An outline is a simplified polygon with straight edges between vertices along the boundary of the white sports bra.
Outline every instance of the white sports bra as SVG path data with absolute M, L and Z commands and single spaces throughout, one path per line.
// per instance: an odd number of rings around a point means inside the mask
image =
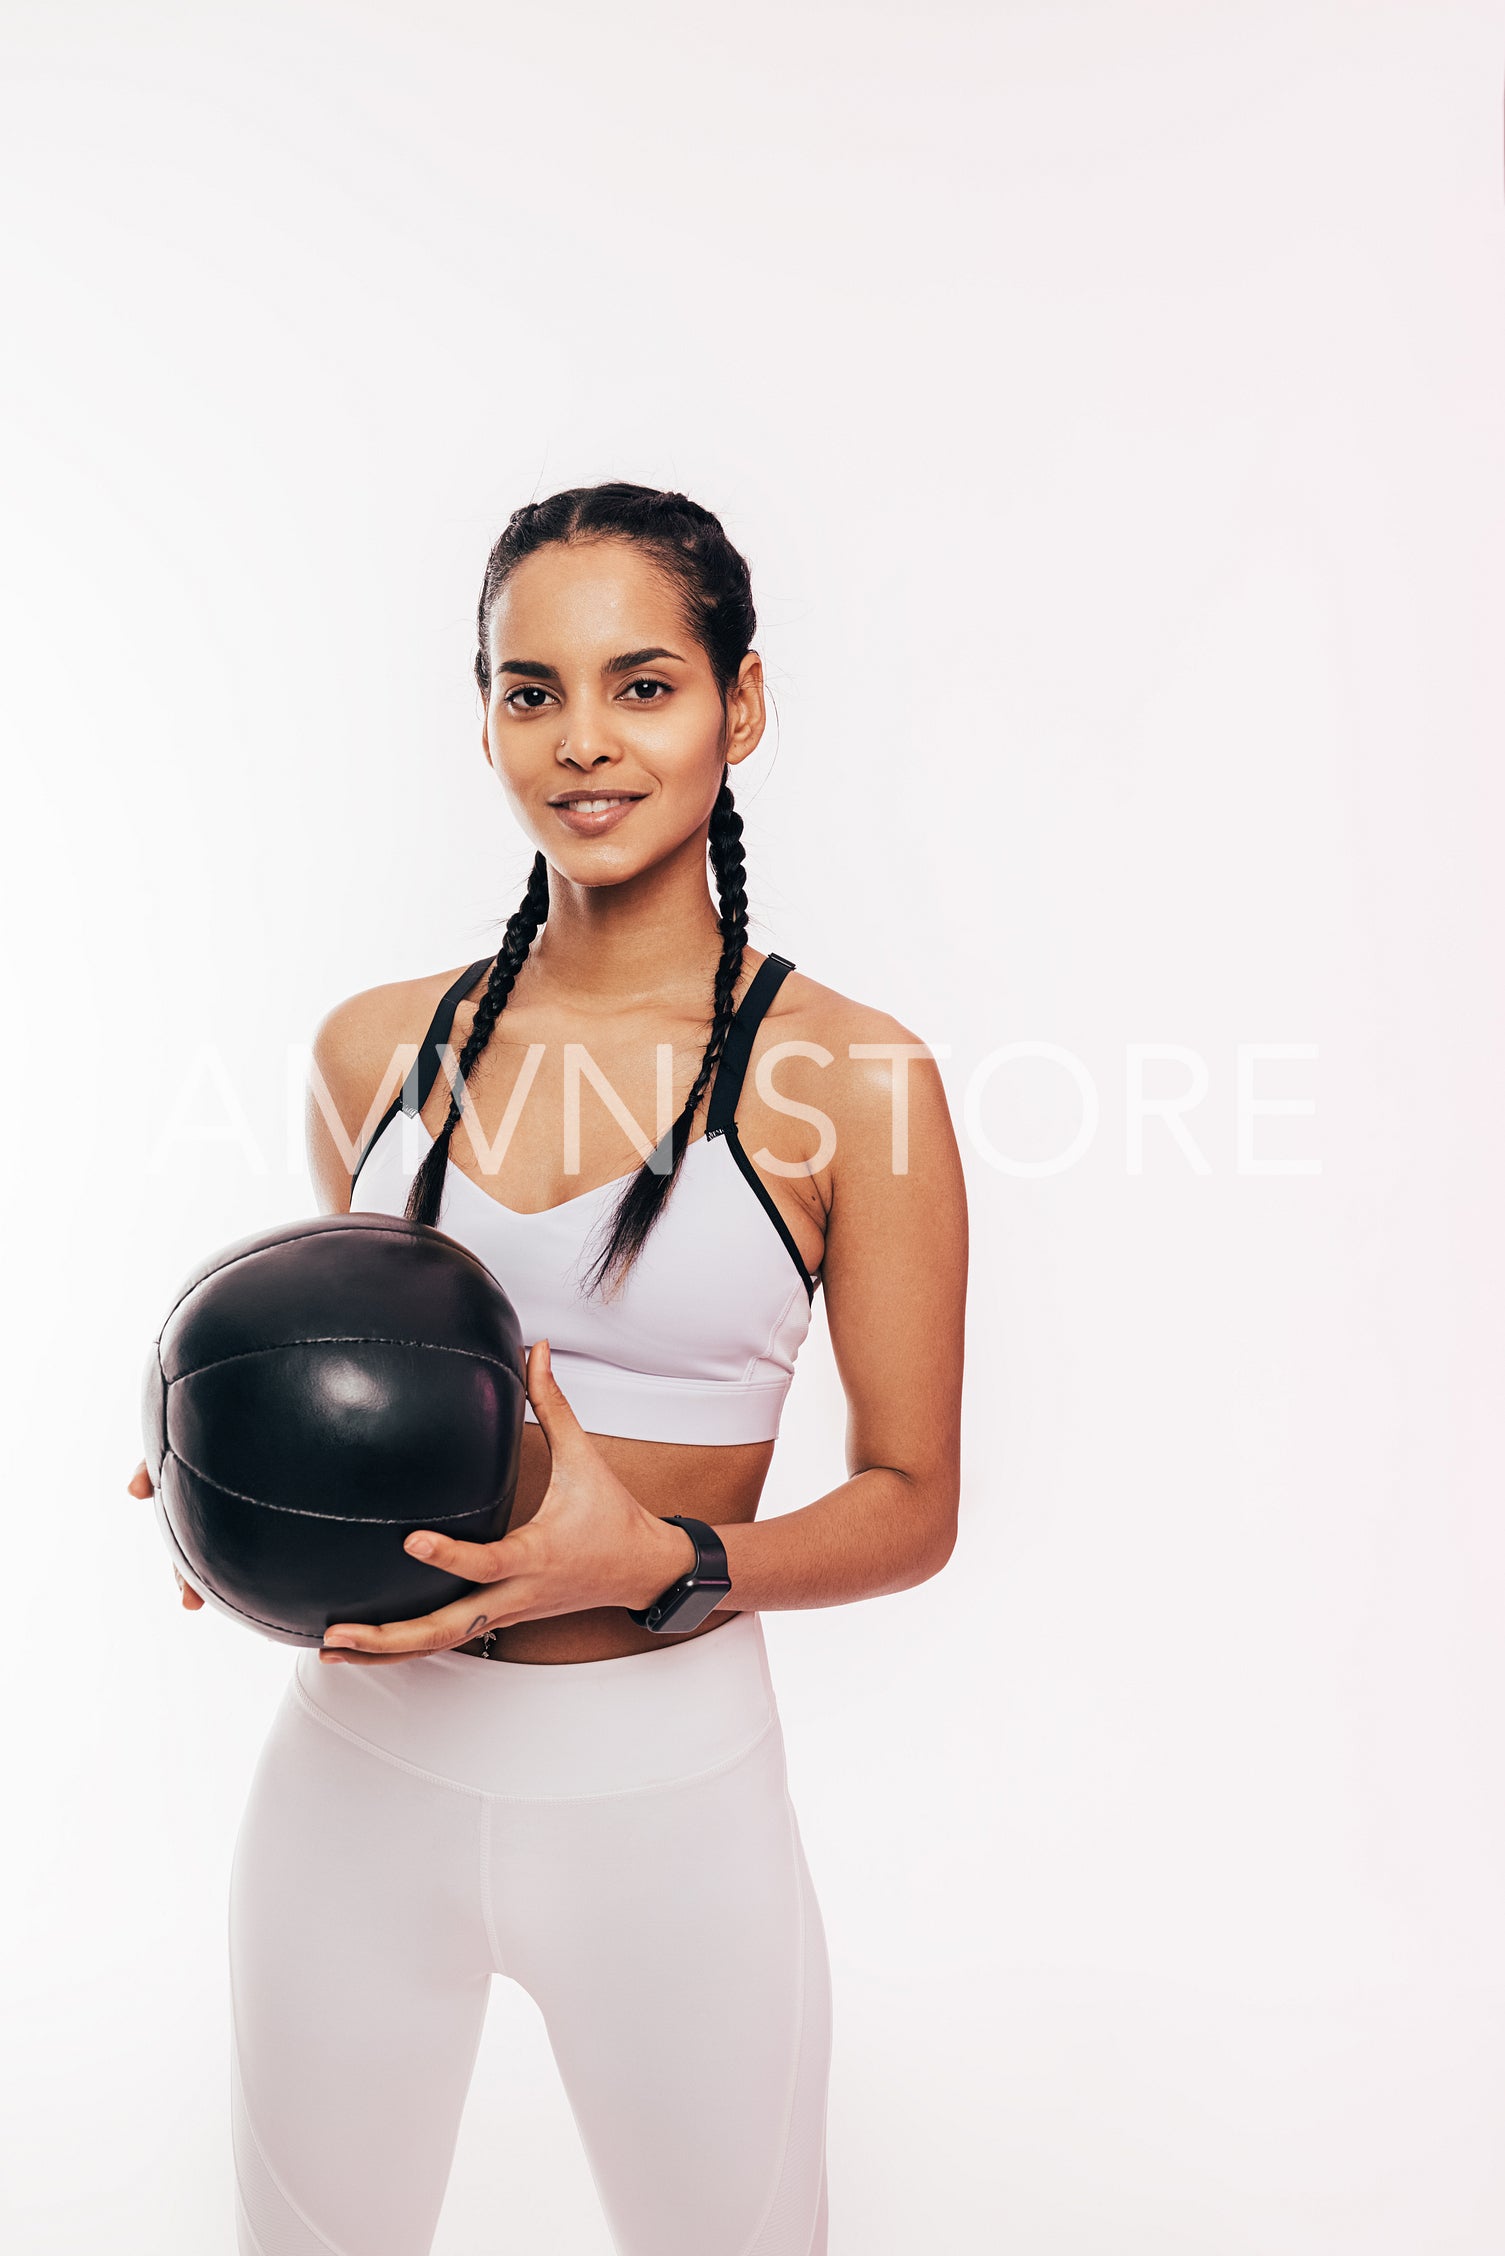
M 710 1095 L 705 1134 L 690 1141 L 667 1201 L 614 1298 L 586 1297 L 582 1277 L 599 1249 L 627 1175 L 534 1214 L 509 1209 L 450 1161 L 437 1225 L 485 1262 L 514 1303 L 525 1342 L 548 1338 L 554 1370 L 567 1399 L 587 1431 L 638 1439 L 720 1445 L 774 1440 L 818 1280 L 807 1271 L 792 1234 L 740 1142 L 735 1113 L 757 1029 L 791 962 L 771 954 L 756 973 L 732 1021 Z M 442 998 L 407 1081 L 357 1159 L 350 1209 L 402 1214 L 414 1174 L 433 1141 L 419 1115 L 437 1076 L 458 1001 L 492 966 L 491 957 L 471 966 Z

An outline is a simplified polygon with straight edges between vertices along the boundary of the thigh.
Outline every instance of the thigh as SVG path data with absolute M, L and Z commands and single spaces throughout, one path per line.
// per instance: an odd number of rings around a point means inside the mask
M 495 1874 L 500 1960 L 537 1998 L 620 2256 L 824 2256 L 824 2134 L 830 2047 L 829 1974 L 823 1928 L 785 1782 L 782 1740 L 776 1722 L 752 1751 L 718 1774 L 680 1784 L 547 1806 L 496 1808 Z
M 426 2256 L 442 2202 L 494 1970 L 480 1879 L 481 1799 L 383 1757 L 314 1715 L 290 1683 L 256 1766 L 233 1852 L 228 1929 L 232 2014 L 232 2114 L 241 2256 Z

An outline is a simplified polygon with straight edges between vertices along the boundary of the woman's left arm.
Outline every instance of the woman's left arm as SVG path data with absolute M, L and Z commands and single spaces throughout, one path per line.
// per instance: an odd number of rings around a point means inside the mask
M 944 1567 L 955 1544 L 960 1481 L 960 1417 L 967 1262 L 967 1216 L 961 1160 L 939 1072 L 931 1058 L 907 1060 L 907 1132 L 887 1059 L 853 1061 L 832 1162 L 822 1278 L 833 1350 L 847 1400 L 847 1480 L 806 1506 L 766 1519 L 718 1528 L 728 1554 L 732 1610 L 815 1608 L 895 1592 L 924 1581 Z

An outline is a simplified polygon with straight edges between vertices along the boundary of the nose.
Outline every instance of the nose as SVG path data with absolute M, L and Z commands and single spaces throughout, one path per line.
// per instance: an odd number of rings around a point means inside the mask
M 612 741 L 606 716 L 585 700 L 571 705 L 564 716 L 564 728 L 555 754 L 559 763 L 584 772 L 591 772 L 614 763 L 621 756 Z

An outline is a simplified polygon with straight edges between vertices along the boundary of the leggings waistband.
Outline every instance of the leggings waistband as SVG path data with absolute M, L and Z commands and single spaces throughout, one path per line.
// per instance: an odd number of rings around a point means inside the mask
M 675 1783 L 730 1763 L 777 1722 L 777 1709 L 759 1616 L 748 1611 L 711 1630 L 661 1649 L 592 1661 L 545 1664 L 487 1661 L 452 1650 L 379 1666 L 321 1663 L 316 1648 L 299 1649 L 289 1691 L 335 1728 L 383 1756 L 462 1788 L 490 1795 L 543 1800 L 634 1791 Z

